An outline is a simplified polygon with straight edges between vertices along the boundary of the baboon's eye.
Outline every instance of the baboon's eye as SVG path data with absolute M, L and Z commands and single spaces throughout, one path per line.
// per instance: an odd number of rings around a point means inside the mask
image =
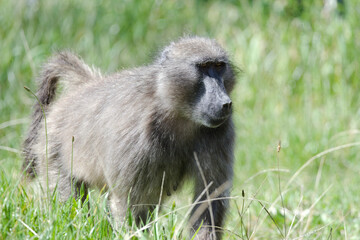
M 204 74 L 214 77 L 214 74 L 218 76 L 219 77 L 221 77 L 224 72 L 226 68 L 226 63 L 223 61 L 205 61 L 197 64 L 196 65 L 199 71 Z
M 209 63 L 207 62 L 202 62 L 197 65 L 201 68 L 204 68 L 209 67 Z
M 225 62 L 219 61 L 221 62 L 215 62 L 215 67 L 221 69 L 219 68 L 224 68 L 226 66 Z
M 215 66 L 214 66 L 216 71 L 217 71 L 218 74 L 223 74 L 223 73 L 226 68 L 226 63 L 222 61 L 218 61 L 220 62 L 215 62 Z

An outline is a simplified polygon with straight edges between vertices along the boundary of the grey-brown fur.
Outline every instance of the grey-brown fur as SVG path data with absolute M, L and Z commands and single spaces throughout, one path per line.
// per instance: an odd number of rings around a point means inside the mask
M 63 201 L 71 195 L 71 178 L 88 186 L 106 187 L 110 192 L 110 207 L 113 214 L 117 219 L 123 219 L 127 209 L 129 195 L 131 209 L 137 220 L 145 220 L 149 210 L 158 203 L 162 185 L 162 178 L 165 173 L 162 199 L 175 191 L 187 177 L 195 180 L 195 199 L 204 191 L 204 183 L 194 157 L 196 153 L 207 183 L 212 183 L 209 189 L 210 194 L 225 182 L 232 181 L 234 131 L 231 116 L 231 102 L 228 96 L 234 85 L 234 73 L 225 51 L 213 40 L 197 37 L 188 37 L 172 43 L 162 51 L 158 58 L 150 65 L 128 70 L 105 76 L 90 68 L 79 58 L 68 52 L 63 52 L 56 55 L 44 66 L 40 79 L 40 87 L 37 94 L 46 112 L 48 141 L 48 173 L 46 173 L 45 135 L 44 122 L 39 104 L 36 104 L 29 135 L 24 144 L 25 161 L 24 166 L 31 176 L 39 175 L 45 187 L 47 174 L 51 191 L 56 186 Z M 229 200 L 223 199 L 211 202 L 215 226 L 222 227 Z M 205 227 L 211 224 L 210 212 L 207 208 L 193 225 L 193 229 L 197 229 L 204 220 L 203 227 L 198 236 L 204 239 L 210 238 L 212 228 Z M 58 81 L 64 82 L 65 91 L 54 101 L 55 92 Z M 73 150 L 73 172 L 71 177 L 72 135 L 75 139 Z M 216 197 L 229 197 L 229 189 L 218 193 Z M 216 236 L 220 237 L 221 233 L 217 231 Z

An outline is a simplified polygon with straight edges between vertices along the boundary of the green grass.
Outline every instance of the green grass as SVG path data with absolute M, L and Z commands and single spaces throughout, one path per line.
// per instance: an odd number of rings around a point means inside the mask
M 52 201 L 44 201 L 42 192 L 36 190 L 36 183 L 29 185 L 21 181 L 21 143 L 27 130 L 33 97 L 23 89 L 24 85 L 36 90 L 35 79 L 43 62 L 57 49 L 73 49 L 89 63 L 109 72 L 150 62 L 160 47 L 185 34 L 193 34 L 214 37 L 226 47 L 236 65 L 242 69 L 233 97 L 235 108 L 234 115 L 237 136 L 234 187 L 226 227 L 226 238 L 259 239 L 282 239 L 286 231 L 288 239 L 357 239 L 360 235 L 360 166 L 359 162 L 360 154 L 360 80 L 360 3 L 356 0 L 347 0 L 343 17 L 334 11 L 327 16 L 322 11 L 322 3 L 304 3 L 303 10 L 297 6 L 297 1 L 208 1 L 71 1 L 20 0 L 0 2 L 0 239 L 63 239 L 82 238 L 90 239 L 136 237 L 159 239 L 186 237 L 183 221 L 188 206 L 191 202 L 189 187 L 166 203 L 162 211 L 153 217 L 156 223 L 149 225 L 149 231 L 139 231 L 131 222 L 119 232 L 112 231 L 110 218 L 106 205 L 107 193 L 92 191 L 88 200 L 91 207 L 72 200 L 64 204 L 57 201 L 55 193 Z M 305 165 L 309 159 L 326 150 L 330 151 Z M 282 145 L 281 152 L 276 152 L 279 139 Z M 286 209 L 284 224 L 283 205 Z M 283 204 L 280 197 L 279 178 Z M 347 147 L 350 142 L 358 145 Z

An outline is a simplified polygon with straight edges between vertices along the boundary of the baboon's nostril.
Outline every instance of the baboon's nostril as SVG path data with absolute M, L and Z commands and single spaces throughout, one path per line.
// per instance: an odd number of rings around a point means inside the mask
M 231 110 L 232 104 L 232 102 L 230 101 L 224 104 L 223 105 L 223 110 L 227 110 L 227 111 Z

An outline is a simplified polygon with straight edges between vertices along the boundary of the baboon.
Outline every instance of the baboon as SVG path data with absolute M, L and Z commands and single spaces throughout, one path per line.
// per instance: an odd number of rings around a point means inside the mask
M 123 220 L 129 207 L 138 223 L 145 222 L 148 215 L 155 207 L 162 191 L 162 199 L 176 191 L 186 178 L 195 180 L 195 192 L 194 199 L 201 199 L 191 212 L 198 215 L 192 223 L 192 234 L 200 228 L 197 236 L 201 239 L 219 239 L 228 205 L 228 200 L 233 174 L 233 160 L 234 130 L 232 118 L 232 102 L 229 95 L 235 84 L 235 72 L 226 52 L 215 40 L 201 37 L 184 37 L 164 48 L 151 64 L 107 75 L 103 75 L 95 69 L 91 68 L 75 55 L 67 51 L 56 54 L 44 65 L 39 79 L 40 85 L 37 95 L 40 103 L 35 103 L 32 126 L 24 144 L 25 168 L 29 176 L 39 176 L 43 186 L 47 183 L 51 192 L 56 187 L 61 199 L 65 200 L 70 197 L 73 181 L 75 186 L 96 186 L 100 188 L 106 187 L 110 193 L 109 206 L 114 218 Z M 64 88 L 62 94 L 55 99 L 57 83 L 62 81 Z M 203 211 L 197 211 L 202 202 L 206 206 Z M 44 110 L 47 124 L 46 130 L 41 106 Z M 225 189 L 219 190 L 225 183 L 229 183 Z M 207 186 L 208 194 L 203 193 Z M 216 200 L 208 199 L 209 195 Z

